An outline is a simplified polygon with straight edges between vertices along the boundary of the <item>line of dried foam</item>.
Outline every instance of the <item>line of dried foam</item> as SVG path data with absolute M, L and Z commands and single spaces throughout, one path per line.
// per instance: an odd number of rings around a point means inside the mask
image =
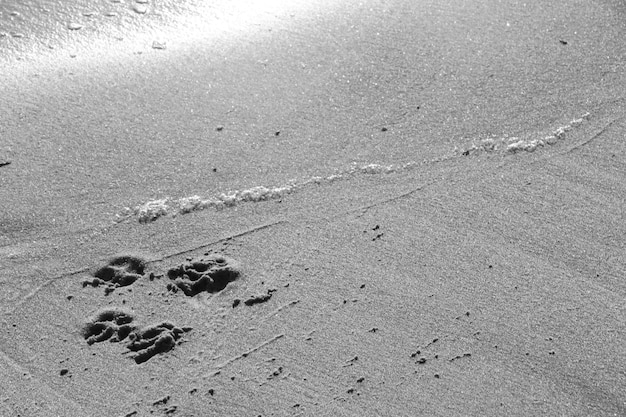
M 184 214 L 205 209 L 221 210 L 228 207 L 232 207 L 242 203 L 280 199 L 287 195 L 305 187 L 316 184 L 331 183 L 352 176 L 362 174 L 385 174 L 408 170 L 420 164 L 416 162 L 410 162 L 402 165 L 390 165 L 370 164 L 359 166 L 354 164 L 348 170 L 324 177 L 318 176 L 312 177 L 300 182 L 293 181 L 286 185 L 278 187 L 272 187 L 258 186 L 247 189 L 221 193 L 213 197 L 205 198 L 198 195 L 180 198 L 165 198 L 148 201 L 133 208 L 126 207 L 121 214 L 117 214 L 118 222 L 131 216 L 136 216 L 140 222 L 144 223 L 153 221 L 163 216 L 170 215 Z
M 481 140 L 478 144 L 474 144 L 468 148 L 464 149 L 455 148 L 455 153 L 465 155 L 476 154 L 484 152 L 495 152 L 502 151 L 512 154 L 520 152 L 532 152 L 541 147 L 554 145 L 559 141 L 565 139 L 566 133 L 574 128 L 579 127 L 586 120 L 590 117 L 590 113 L 585 113 L 579 118 L 575 118 L 569 123 L 559 127 L 543 138 L 531 139 L 521 139 L 517 137 L 504 137 L 499 139 L 491 138 Z
M 221 193 L 215 197 L 204 198 L 198 195 L 180 198 L 167 198 L 152 200 L 134 207 L 126 207 L 121 214 L 117 215 L 118 222 L 135 215 L 141 223 L 145 223 L 153 221 L 163 216 L 183 214 L 201 210 L 210 209 L 220 210 L 243 203 L 280 199 L 305 187 L 315 184 L 329 183 L 349 177 L 361 174 L 386 174 L 410 170 L 422 163 L 417 162 L 409 162 L 402 165 L 390 165 L 370 164 L 359 166 L 354 164 L 347 170 L 325 177 L 315 176 L 300 182 L 293 181 L 286 185 L 278 187 L 272 187 L 258 186 L 247 189 Z M 573 128 L 580 126 L 591 114 L 586 113 L 579 118 L 574 119 L 569 123 L 554 130 L 552 134 L 541 139 L 521 140 L 515 137 L 498 139 L 486 139 L 464 150 L 455 149 L 454 155 L 467 155 L 482 152 L 493 152 L 503 150 L 508 153 L 516 153 L 521 151 L 532 152 L 538 148 L 548 145 L 552 145 L 565 138 L 565 133 Z M 449 158 L 450 155 L 423 163 L 441 161 Z

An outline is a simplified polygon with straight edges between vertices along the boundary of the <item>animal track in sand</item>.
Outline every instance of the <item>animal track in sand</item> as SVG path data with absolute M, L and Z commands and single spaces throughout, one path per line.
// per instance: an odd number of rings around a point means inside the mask
M 184 333 L 192 330 L 191 327 L 186 327 L 180 328 L 168 322 L 164 322 L 159 324 L 149 326 L 136 330 L 129 335 L 130 343 L 126 345 L 130 351 L 134 352 L 133 358 L 137 364 L 143 363 L 160 353 L 165 353 L 171 351 L 177 344 L 181 343 L 181 338 Z
M 132 324 L 134 317 L 130 312 L 121 309 L 107 308 L 99 312 L 89 320 L 83 329 L 82 334 L 89 345 L 109 340 L 111 342 L 126 342 L 126 348 L 132 353 L 131 357 L 139 364 L 146 362 L 157 354 L 169 352 L 182 341 L 182 335 L 186 332 L 191 331 L 191 327 L 180 328 L 168 322 L 163 322 L 159 324 L 138 328 Z
M 105 294 L 108 294 L 117 288 L 127 286 L 132 284 L 144 275 L 146 264 L 146 260 L 135 256 L 125 255 L 112 258 L 106 265 L 100 268 L 93 273 L 94 279 L 83 281 L 83 287 L 89 286 L 98 287 L 104 284 L 105 288 Z
M 240 275 L 240 267 L 238 263 L 232 259 L 221 255 L 212 255 L 207 253 L 204 257 L 197 259 L 190 258 L 185 262 L 178 266 L 169 270 L 166 275 L 174 282 L 168 284 L 168 290 L 175 292 L 181 290 L 186 295 L 192 297 L 202 292 L 214 293 L 222 290 L 231 282 L 237 279 Z
M 83 336 L 89 345 L 107 340 L 114 342 L 119 342 L 127 338 L 136 327 L 131 324 L 134 319 L 132 313 L 119 309 L 110 308 L 99 311 L 94 317 L 93 316 L 85 326 L 83 330 Z

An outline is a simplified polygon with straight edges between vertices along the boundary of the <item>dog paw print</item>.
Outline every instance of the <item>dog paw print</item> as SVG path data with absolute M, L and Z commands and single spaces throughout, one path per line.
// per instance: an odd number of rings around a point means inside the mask
M 208 255 L 197 260 L 190 259 L 184 263 L 170 270 L 166 273 L 173 283 L 168 284 L 168 289 L 175 292 L 180 290 L 186 295 L 191 297 L 205 291 L 212 293 L 223 290 L 229 283 L 237 279 L 240 274 L 240 268 L 237 262 L 231 259 L 221 255 Z
M 170 352 L 177 344 L 181 342 L 181 338 L 184 333 L 190 331 L 190 327 L 179 328 L 168 322 L 163 323 L 146 327 L 136 330 L 129 335 L 129 341 L 127 348 L 133 353 L 133 358 L 137 364 L 144 363 L 156 355 L 162 353 Z
M 87 324 L 83 330 L 83 336 L 89 345 L 108 340 L 112 342 L 120 342 L 127 338 L 135 329 L 132 323 L 134 318 L 129 312 L 118 309 L 105 309 L 96 314 Z
M 120 256 L 111 259 L 108 264 L 96 270 L 93 275 L 94 279 L 83 281 L 83 287 L 90 286 L 94 287 L 105 286 L 105 294 L 107 295 L 119 287 L 129 286 L 143 276 L 146 266 L 146 261 L 141 258 L 133 256 Z
M 192 330 L 190 326 L 180 328 L 168 322 L 139 328 L 133 325 L 134 317 L 127 311 L 114 308 L 102 310 L 89 320 L 83 330 L 83 336 L 89 345 L 105 341 L 126 343 L 126 348 L 132 353 L 132 357 L 137 364 L 145 362 L 158 354 L 168 352 L 181 342 L 183 334 Z

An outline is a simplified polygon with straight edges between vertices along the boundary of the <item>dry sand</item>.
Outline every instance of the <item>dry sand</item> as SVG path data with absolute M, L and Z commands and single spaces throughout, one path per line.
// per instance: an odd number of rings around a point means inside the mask
M 70 416 L 473 415 L 626 415 L 625 140 L 624 8 L 618 1 L 551 5 L 449 2 L 447 6 L 398 0 L 389 2 L 292 2 L 289 10 L 220 38 L 169 39 L 165 50 L 134 42 L 110 56 L 87 50 L 73 58 L 57 48 L 54 62 L 42 53 L 6 61 L 7 81 L 1 90 L 0 163 L 0 182 L 0 416 Z

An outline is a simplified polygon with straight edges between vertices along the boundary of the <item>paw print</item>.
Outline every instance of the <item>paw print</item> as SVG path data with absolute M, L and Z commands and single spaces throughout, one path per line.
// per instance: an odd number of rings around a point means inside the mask
M 168 285 L 168 289 L 175 292 L 181 289 L 185 295 L 192 297 L 204 291 L 211 293 L 221 291 L 231 282 L 237 279 L 240 274 L 240 269 L 238 264 L 233 260 L 221 255 L 211 255 L 197 260 L 190 260 L 168 271 L 167 275 L 173 282 Z
M 168 352 L 181 342 L 182 334 L 191 331 L 191 327 L 179 328 L 169 322 L 138 328 L 132 324 L 134 318 L 130 313 L 122 309 L 110 308 L 98 312 L 85 326 L 83 330 L 83 336 L 89 345 L 109 340 L 111 342 L 126 342 L 126 348 L 133 353 L 132 357 L 137 364 L 145 362 L 158 354 Z
M 159 353 L 164 353 L 173 349 L 180 340 L 183 334 L 191 330 L 190 327 L 179 328 L 168 322 L 163 323 L 142 328 L 131 333 L 129 337 L 130 342 L 126 347 L 131 351 L 136 353 L 132 357 L 138 365 L 147 361 Z
M 105 286 L 105 294 L 107 295 L 119 287 L 129 286 L 143 276 L 147 262 L 141 258 L 133 256 L 120 256 L 111 259 L 108 264 L 100 268 L 94 272 L 94 279 L 83 281 L 83 287 L 89 286 L 98 287 L 102 285 Z
M 134 318 L 129 312 L 119 309 L 105 309 L 96 314 L 85 326 L 83 330 L 83 336 L 89 345 L 108 340 L 112 342 L 118 342 L 127 338 L 135 329 L 132 323 Z

